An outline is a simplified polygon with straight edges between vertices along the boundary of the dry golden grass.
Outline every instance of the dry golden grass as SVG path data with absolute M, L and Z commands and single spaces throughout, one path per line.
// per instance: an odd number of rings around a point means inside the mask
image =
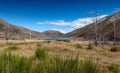
M 118 65 L 120 68 L 120 51 L 116 52 L 110 52 L 109 50 L 111 46 L 105 45 L 107 46 L 94 47 L 94 49 L 90 50 L 88 50 L 86 49 L 88 44 L 90 43 L 87 41 L 72 41 L 68 42 L 60 41 L 52 41 L 48 42 L 50 41 L 33 40 L 26 40 L 22 41 L 21 39 L 21 41 L 17 40 L 13 40 L 5 41 L 1 40 L 3 41 L 0 41 L 0 51 L 4 51 L 3 50 L 11 45 L 15 45 L 20 48 L 14 51 L 11 51 L 15 54 L 17 54 L 25 56 L 33 56 L 36 49 L 40 44 L 41 46 L 39 47 L 42 47 L 47 50 L 50 56 L 55 55 L 62 57 L 67 57 L 72 56 L 77 57 L 75 56 L 79 55 L 79 59 L 82 60 L 90 57 L 97 61 L 102 63 L 105 64 L 110 64 L 112 63 Z M 83 48 L 76 48 L 75 46 L 76 44 L 80 44 Z

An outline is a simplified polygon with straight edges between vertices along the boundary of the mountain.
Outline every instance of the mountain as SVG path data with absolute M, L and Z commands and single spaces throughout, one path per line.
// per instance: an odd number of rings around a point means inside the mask
M 113 39 L 114 35 L 113 32 L 114 34 L 113 26 L 114 28 L 113 23 L 117 24 L 116 25 L 116 38 L 119 39 L 120 39 L 120 12 L 116 12 L 118 13 L 115 13 L 111 15 L 105 17 L 99 20 L 97 24 L 98 30 L 98 36 L 103 37 L 101 38 Z M 88 39 L 92 39 L 96 37 L 95 36 L 94 29 L 95 29 L 94 24 L 90 24 L 82 28 L 80 28 L 78 29 L 68 33 L 63 36 L 65 37 L 79 37 Z
M 46 31 L 42 33 L 40 32 L 35 31 L 22 27 L 13 25 L 6 22 L 4 20 L 0 19 L 0 39 L 4 39 L 9 37 L 9 39 L 24 39 L 35 38 L 48 37 L 59 37 L 63 35 L 63 33 L 59 32 L 60 31 L 50 30 Z
M 9 37 L 9 39 L 25 39 L 23 38 L 27 39 L 30 38 L 30 32 L 31 34 L 32 39 L 33 38 L 37 38 L 47 36 L 45 34 L 35 31 L 22 27 L 13 25 L 8 23 L 1 19 L 0 20 L 0 37 L 3 39 L 5 39 L 5 37 Z
M 42 32 L 49 37 L 60 37 L 64 34 L 58 31 L 53 30 L 50 30 Z

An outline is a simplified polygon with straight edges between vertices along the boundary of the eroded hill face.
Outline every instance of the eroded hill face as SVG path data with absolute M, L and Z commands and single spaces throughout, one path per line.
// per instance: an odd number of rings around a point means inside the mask
M 43 32 L 43 33 L 31 30 L 23 27 L 17 26 L 12 25 L 8 23 L 1 19 L 0 20 L 0 35 L 1 39 L 5 39 L 6 36 L 10 38 L 8 39 L 29 39 L 30 38 L 30 34 L 31 34 L 31 38 L 35 38 L 48 37 L 59 37 L 64 34 L 60 33 L 62 32 L 50 30 L 48 31 Z
M 23 27 L 15 26 L 8 23 L 1 19 L 0 20 L 0 35 L 3 39 L 7 36 L 5 35 L 9 36 L 9 39 L 29 39 L 30 37 L 30 32 L 31 34 L 32 39 L 33 38 L 37 38 L 41 37 L 46 36 L 45 34 L 35 31 L 30 30 Z
M 113 23 L 117 24 L 116 25 L 116 34 L 118 39 L 120 39 L 120 13 L 115 13 L 115 14 L 108 16 L 104 18 L 102 18 L 102 21 L 98 21 L 98 25 L 97 23 L 98 29 L 98 34 L 100 35 L 97 35 L 105 38 L 113 38 Z M 82 28 L 80 28 L 71 32 L 66 34 L 65 36 L 68 37 L 77 37 L 90 38 L 94 38 L 95 34 L 94 33 L 94 28 L 95 30 L 94 24 L 89 24 L 91 25 L 88 25 Z

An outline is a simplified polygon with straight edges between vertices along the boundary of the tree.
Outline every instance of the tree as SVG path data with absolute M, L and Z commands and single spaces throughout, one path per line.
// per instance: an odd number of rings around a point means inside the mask
M 93 21 L 94 31 L 95 37 L 95 41 L 94 42 L 95 46 L 98 46 L 98 19 L 99 21 L 98 16 L 98 12 L 97 11 L 93 11 L 92 13 L 93 15 L 92 19 Z

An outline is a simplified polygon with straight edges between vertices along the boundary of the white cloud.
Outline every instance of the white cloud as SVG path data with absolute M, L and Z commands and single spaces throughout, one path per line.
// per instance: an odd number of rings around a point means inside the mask
M 74 28 L 79 28 L 89 24 L 93 22 L 92 19 L 93 18 L 80 18 L 75 20 L 74 20 L 71 22 L 69 22 L 62 20 L 48 21 L 39 22 L 36 24 L 49 24 L 63 26 L 72 26 Z M 104 17 L 108 15 L 102 15 L 97 17 L 100 19 Z
M 86 25 L 93 23 L 93 22 L 92 18 L 88 17 L 90 18 L 81 18 L 74 20 L 70 22 L 63 20 L 47 21 L 39 22 L 36 24 L 51 24 L 49 25 L 53 24 L 52 25 L 65 26 L 71 26 L 73 28 L 70 30 L 69 28 L 65 29 L 55 29 L 61 31 L 65 33 L 69 31 L 79 28 L 80 28 Z M 108 15 L 102 15 L 97 17 L 98 19 L 100 19 Z M 93 19 L 96 18 L 96 17 L 93 17 Z M 69 29 L 69 30 L 68 31 L 68 29 Z
M 71 28 L 61 29 L 63 28 L 59 29 L 61 28 L 57 29 L 59 28 L 55 28 L 50 30 L 54 30 L 59 31 L 63 33 L 67 33 L 71 31 L 75 30 L 75 28 Z

